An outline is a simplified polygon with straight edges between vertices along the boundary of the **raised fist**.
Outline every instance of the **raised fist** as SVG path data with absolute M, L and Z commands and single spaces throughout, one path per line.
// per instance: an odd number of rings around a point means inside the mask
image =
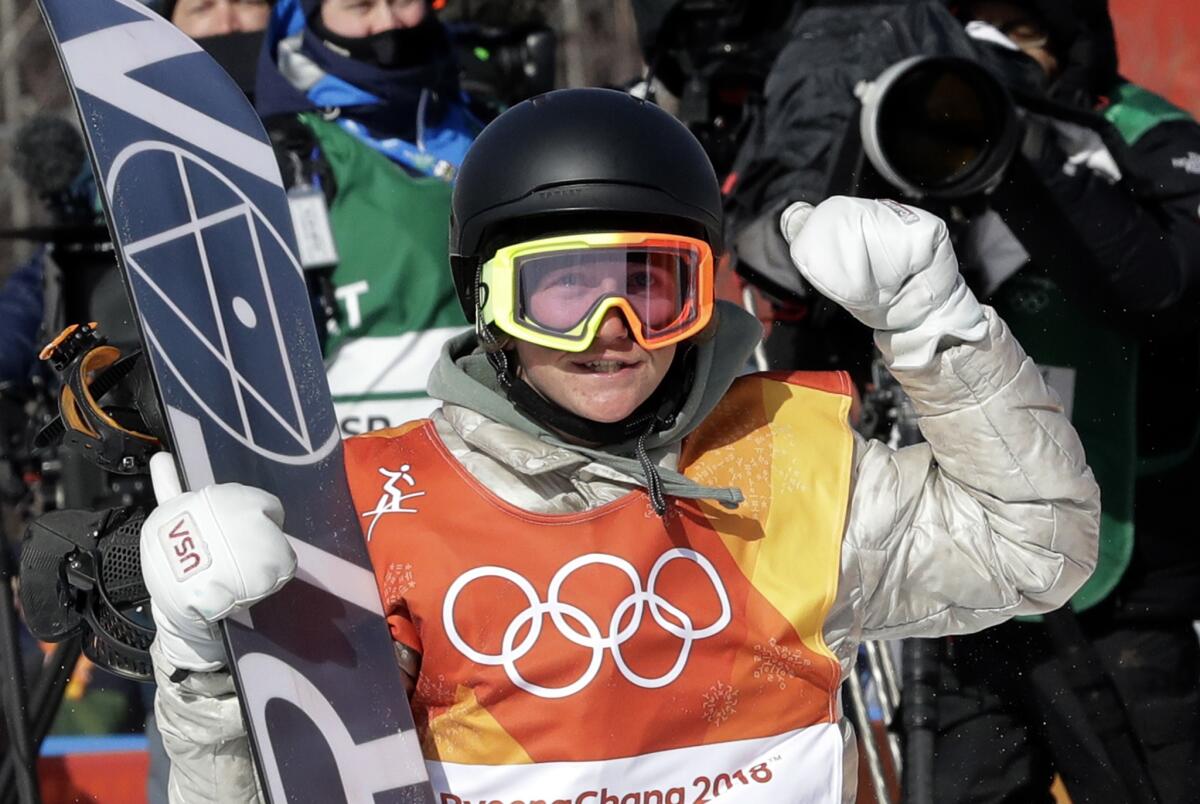
M 790 205 L 781 215 L 781 228 L 794 264 L 812 286 L 876 331 L 876 343 L 894 368 L 914 368 L 928 364 L 944 339 L 966 342 L 982 340 L 987 328 L 980 305 L 962 280 L 944 221 L 928 212 L 887 200 L 882 201 L 838 196 L 827 199 L 816 207 L 803 202 Z

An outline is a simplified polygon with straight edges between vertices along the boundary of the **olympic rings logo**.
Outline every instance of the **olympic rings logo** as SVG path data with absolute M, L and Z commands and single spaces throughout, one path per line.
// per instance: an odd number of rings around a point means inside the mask
M 731 606 L 719 575 L 709 560 L 694 550 L 674 547 L 661 555 L 652 567 L 644 589 L 636 569 L 622 558 L 602 553 L 587 554 L 570 561 L 555 574 L 550 583 L 546 602 L 542 602 L 532 584 L 513 570 L 491 566 L 478 567 L 459 576 L 449 588 L 443 606 L 443 626 L 450 641 L 459 652 L 479 665 L 503 667 L 509 680 L 520 689 L 542 698 L 561 699 L 578 693 L 597 677 L 606 652 L 610 652 L 619 671 L 629 682 L 652 690 L 669 685 L 681 675 L 695 642 L 718 634 L 731 620 Z M 529 604 L 505 629 L 500 653 L 490 654 L 477 651 L 461 637 L 453 616 L 458 595 L 472 582 L 489 576 L 510 581 L 526 598 Z M 562 687 L 545 687 L 523 678 L 515 665 L 532 650 L 542 632 L 546 617 L 565 639 L 592 652 L 587 668 L 574 682 Z M 586 611 L 559 599 L 562 586 L 575 571 L 594 564 L 615 567 L 627 576 L 634 590 L 617 605 L 604 632 Z M 657 594 L 656 585 L 662 569 L 674 560 L 688 560 L 698 565 L 712 583 L 722 610 L 713 623 L 698 629 L 688 614 Z M 681 640 L 680 651 L 671 669 L 655 678 L 642 677 L 628 666 L 621 648 L 637 632 L 647 611 L 660 628 Z M 528 631 L 518 644 L 517 637 L 528 625 Z M 621 628 L 621 621 L 632 612 L 628 623 Z

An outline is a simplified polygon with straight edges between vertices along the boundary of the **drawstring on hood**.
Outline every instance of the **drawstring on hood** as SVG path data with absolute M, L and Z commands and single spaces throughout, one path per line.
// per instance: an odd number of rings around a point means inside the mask
M 635 453 L 647 481 L 647 487 L 652 506 L 658 516 L 665 518 L 666 510 L 666 502 L 664 497 L 662 480 L 656 467 L 650 459 L 644 443 L 653 430 L 646 430 L 637 440 Z
M 568 442 L 523 411 L 509 397 L 492 362 L 496 357 L 479 348 L 480 335 L 471 331 L 448 341 L 429 378 L 428 394 L 449 404 L 462 406 L 535 437 L 548 444 L 580 454 L 634 479 L 646 489 L 656 512 L 662 517 L 667 513 L 666 496 L 712 500 L 732 509 L 745 500 L 739 489 L 702 486 L 676 471 L 654 465 L 648 453 L 678 444 L 710 414 L 736 378 L 741 374 L 761 335 L 761 326 L 753 316 L 730 302 L 718 301 L 714 317 L 719 322 L 713 338 L 692 346 L 692 377 L 672 417 L 651 417 L 644 428 L 617 443 L 591 446 Z

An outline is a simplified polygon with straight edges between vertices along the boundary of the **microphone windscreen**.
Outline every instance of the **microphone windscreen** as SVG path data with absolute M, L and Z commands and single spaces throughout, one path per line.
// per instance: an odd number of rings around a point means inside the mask
M 24 123 L 17 131 L 14 140 L 12 165 L 16 173 L 37 193 L 44 196 L 54 195 L 68 190 L 79 174 L 87 155 L 82 136 L 73 125 L 58 117 L 47 115 L 39 115 Z

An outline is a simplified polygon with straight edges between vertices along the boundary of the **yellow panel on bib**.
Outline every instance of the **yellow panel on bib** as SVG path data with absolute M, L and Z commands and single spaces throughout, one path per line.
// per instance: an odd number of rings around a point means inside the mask
M 700 506 L 752 584 L 793 624 L 807 648 L 832 657 L 822 638 L 822 624 L 834 599 L 840 566 L 840 551 L 849 501 L 853 440 L 848 421 L 851 399 L 846 384 L 830 382 L 831 375 L 818 375 L 821 387 L 755 376 L 741 378 L 686 444 L 681 461 L 685 474 L 700 484 L 740 488 L 746 501 L 734 512 L 705 501 Z M 800 375 L 802 383 L 814 375 Z

